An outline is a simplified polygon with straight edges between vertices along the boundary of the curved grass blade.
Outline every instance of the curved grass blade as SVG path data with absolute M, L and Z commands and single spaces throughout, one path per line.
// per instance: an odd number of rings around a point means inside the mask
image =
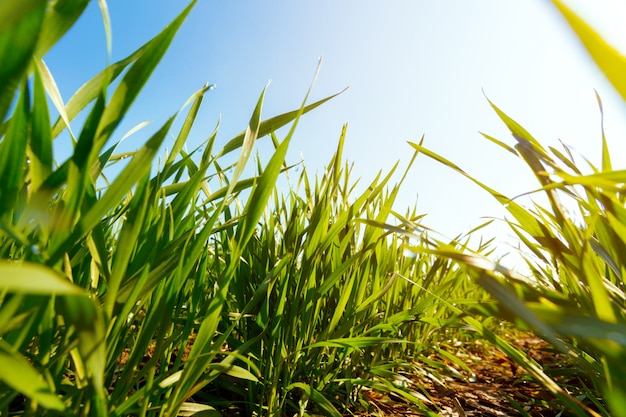
M 291 111 L 264 121 L 260 124 L 258 136 L 259 138 L 267 135 L 279 129 L 292 121 L 300 114 L 304 114 L 316 108 L 347 90 L 345 89 L 340 92 L 313 103 L 304 107 L 304 109 Z M 234 138 L 230 140 L 216 156 L 216 158 L 227 154 L 241 147 L 245 136 L 245 132 L 242 132 Z
M 93 77 L 79 88 L 68 101 L 65 106 L 68 121 L 72 120 L 92 101 L 102 94 L 103 87 L 114 81 L 126 68 L 129 65 L 136 61 L 148 48 L 152 41 L 150 41 L 127 57 L 111 65 Z M 60 116 L 52 128 L 53 139 L 59 135 L 66 127 L 65 120 Z
M 84 290 L 67 280 L 51 269 L 42 265 L 31 263 L 23 263 L 17 264 L 13 262 L 5 261 L 0 261 L 0 290 L 16 293 L 47 295 L 57 294 L 58 295 L 77 295 L 84 294 Z
M 601 120 L 601 124 L 602 150 L 602 171 L 612 171 L 612 166 L 610 154 L 606 137 L 605 133 L 604 122 L 604 113 L 602 101 L 597 91 L 595 92 L 600 114 Z
M 35 62 L 38 73 L 43 81 L 46 90 L 57 111 L 58 111 L 61 119 L 67 128 L 73 140 L 75 137 L 70 127 L 70 120 L 67 114 L 66 108 L 64 104 L 59 90 L 53 77 L 45 63 L 42 59 L 36 59 Z
M 296 382 L 286 387 L 286 391 L 290 391 L 294 389 L 301 389 L 305 393 L 307 397 L 311 398 L 318 406 L 326 412 L 328 416 L 335 417 L 341 417 L 341 413 L 334 407 L 330 401 L 319 392 L 311 387 L 310 385 L 300 382 Z
M 5 341 L 0 339 L 0 370 L 0 380 L 13 389 L 25 395 L 40 404 L 45 408 L 62 412 L 65 410 L 65 405 L 58 396 L 54 393 L 54 389 L 43 379 L 41 373 L 34 368 L 25 357 L 16 352 Z

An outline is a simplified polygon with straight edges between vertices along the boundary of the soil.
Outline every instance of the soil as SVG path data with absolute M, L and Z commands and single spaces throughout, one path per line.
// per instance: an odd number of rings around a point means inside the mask
M 459 370 L 457 364 L 447 361 L 450 369 L 457 370 L 443 381 L 437 382 L 420 375 L 411 378 L 416 386 L 421 387 L 427 399 L 424 403 L 435 413 L 443 417 L 483 416 L 488 417 L 519 416 L 544 417 L 566 416 L 571 415 L 556 399 L 553 394 L 536 382 L 522 369 L 495 348 L 476 342 L 474 346 L 464 346 L 456 356 L 464 361 L 473 374 Z M 545 341 L 532 335 L 521 335 L 513 345 L 527 353 L 549 373 L 551 369 L 557 370 L 567 368 L 567 361 L 563 354 L 553 352 Z M 366 395 L 374 412 L 349 414 L 362 417 L 369 416 L 385 417 L 390 416 L 424 416 L 416 408 L 395 397 L 368 392 Z M 558 382 L 573 387 L 584 385 L 584 381 L 579 376 L 557 377 Z M 441 357 L 432 358 L 442 361 Z
M 554 395 L 541 385 L 533 381 L 529 374 L 519 367 L 496 348 L 478 341 L 460 345 L 456 352 L 448 352 L 464 363 L 466 369 L 459 369 L 458 363 L 444 358 L 434 352 L 428 359 L 445 365 L 449 371 L 445 377 L 438 379 L 426 377 L 424 373 L 404 375 L 414 392 L 419 393 L 420 399 L 433 413 L 442 417 L 500 417 L 509 416 L 552 417 L 565 417 L 570 415 L 556 399 Z M 531 334 L 519 334 L 514 337 L 516 341 L 513 345 L 528 354 L 561 384 L 570 387 L 572 392 L 586 384 L 582 377 L 568 372 L 567 360 L 564 355 L 554 352 L 546 342 Z M 362 392 L 369 405 L 369 411 L 352 410 L 344 413 L 345 416 L 366 417 L 384 417 L 397 416 L 414 417 L 427 415 L 413 404 L 409 404 L 403 398 L 390 394 L 381 394 L 374 391 L 366 391 Z M 221 410 L 223 416 L 242 416 L 241 410 L 233 409 Z M 183 362 L 187 356 L 192 343 L 188 343 L 183 354 Z M 144 360 L 150 360 L 151 351 Z M 436 375 L 441 375 L 441 370 L 437 370 Z M 423 364 L 416 367 L 423 370 Z M 126 359 L 123 354 L 122 363 Z

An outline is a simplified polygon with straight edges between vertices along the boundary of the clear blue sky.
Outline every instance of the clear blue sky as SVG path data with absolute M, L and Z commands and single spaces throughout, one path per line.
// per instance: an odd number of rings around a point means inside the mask
M 600 158 L 600 118 L 593 90 L 597 89 L 604 101 L 607 132 L 617 166 L 624 168 L 625 107 L 591 62 L 549 1 L 450 0 L 442 1 L 398 0 L 386 2 L 363 0 L 321 0 L 313 2 L 200 0 L 143 92 L 118 135 L 143 120 L 154 120 L 154 124 L 125 144 L 133 150 L 205 82 L 218 85 L 207 96 L 189 146 L 205 140 L 221 116 L 220 145 L 244 129 L 261 89 L 271 80 L 264 109 L 266 118 L 298 107 L 311 81 L 320 55 L 324 63 L 312 95 L 315 100 L 349 87 L 349 91 L 304 117 L 293 140 L 289 161 L 298 162 L 301 154 L 309 171 L 319 173 L 334 151 L 343 123 L 349 124 L 345 156 L 355 164 L 354 174 L 366 185 L 378 170 L 389 170 L 398 159 L 405 165 L 413 152 L 406 141 L 417 141 L 425 133 L 425 145 L 450 159 L 492 187 L 512 196 L 534 189 L 536 184 L 521 162 L 479 136 L 479 130 L 512 144 L 511 138 L 486 101 L 483 93 L 547 145 L 558 146 L 559 138 L 596 163 Z M 424 223 L 451 237 L 481 223 L 481 216 L 503 217 L 504 212 L 490 197 L 467 180 L 424 157 L 419 157 L 404 187 L 397 209 L 417 203 L 418 211 L 428 214 Z M 104 29 L 96 2 L 92 3 L 77 25 L 45 58 L 65 99 L 106 64 Z M 156 0 L 109 1 L 113 32 L 113 61 L 126 56 L 161 30 L 186 5 L 184 1 Z M 624 33 L 613 30 L 608 18 L 620 16 L 608 2 L 577 2 L 578 8 L 624 46 Z

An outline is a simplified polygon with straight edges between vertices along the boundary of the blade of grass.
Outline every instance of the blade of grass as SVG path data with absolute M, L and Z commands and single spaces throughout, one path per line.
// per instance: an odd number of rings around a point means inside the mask
M 101 218 L 109 212 L 142 176 L 150 170 L 151 163 L 158 151 L 175 117 L 172 117 L 165 123 L 161 129 L 152 136 L 144 146 L 140 149 L 107 190 L 101 198 L 83 215 L 71 234 L 67 239 L 60 243 L 51 252 L 49 264 L 53 265 L 60 259 L 65 251 L 82 236 L 90 231 L 100 222 Z
M 42 26 L 40 39 L 34 55 L 38 57 L 43 57 L 47 52 L 74 24 L 82 14 L 90 0 L 64 0 L 53 2 L 47 10 Z
M 0 378 L 6 385 L 39 403 L 44 407 L 53 410 L 61 412 L 65 411 L 65 405 L 50 386 L 44 379 L 38 370 L 34 369 L 26 358 L 21 355 L 16 354 L 12 348 L 4 340 L 0 340 L 0 367 L 3 371 L 0 374 Z
M 94 152 L 99 152 L 120 122 L 160 61 L 181 25 L 198 0 L 193 0 L 172 22 L 147 45 L 145 50 L 130 67 L 113 94 L 103 113 L 95 138 Z
M 623 75 L 626 71 L 626 58 L 618 51 L 613 47 L 586 22 L 562 1 L 558 0 L 551 0 L 556 7 L 575 33 L 597 65 L 624 100 L 626 100 L 626 80 Z
M 24 165 L 26 161 L 26 151 L 28 140 L 28 129 L 30 114 L 30 94 L 28 86 L 24 82 L 21 93 L 7 131 L 6 135 L 0 143 L 0 178 L 2 178 L 0 185 L 0 216 L 10 211 L 15 207 L 19 192 L 22 188 L 24 184 Z
M 12 102 L 15 89 L 26 72 L 39 37 L 47 4 L 47 0 L 4 0 L 0 6 L 0 61 L 3 65 L 0 65 L 0 121 L 3 121 Z
M 0 288 L 4 291 L 19 293 L 47 295 L 52 294 L 73 294 L 75 295 L 84 294 L 84 290 L 62 277 L 56 272 L 49 268 L 44 266 L 32 263 L 26 263 L 16 264 L 12 262 L 4 261 L 0 261 Z
M 32 115 L 32 133 L 30 137 L 30 155 L 31 163 L 29 173 L 31 180 L 31 186 L 33 190 L 37 190 L 43 182 L 50 174 L 53 168 L 53 161 L 52 140 L 49 113 L 43 83 L 37 71 L 34 78 L 34 91 Z

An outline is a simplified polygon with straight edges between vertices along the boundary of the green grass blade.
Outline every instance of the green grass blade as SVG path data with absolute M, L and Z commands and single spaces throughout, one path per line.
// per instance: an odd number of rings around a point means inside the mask
M 550 157 L 544 152 L 540 144 L 527 130 L 514 120 L 506 114 L 492 102 L 488 98 L 487 100 L 490 105 L 509 129 L 516 140 L 522 139 L 526 141 L 531 144 L 533 148 L 536 152 L 540 152 L 543 157 L 548 158 Z
M 26 263 L 18 264 L 7 261 L 0 261 L 0 289 L 10 292 L 28 294 L 51 295 L 51 294 L 66 295 L 75 295 L 84 294 L 84 290 L 67 280 L 51 269 L 42 265 L 31 263 Z
M 601 127 L 602 149 L 602 171 L 608 171 L 612 170 L 612 166 L 611 159 L 604 127 L 604 112 L 602 103 L 601 99 L 599 95 L 596 90 L 596 97 L 598 104 L 600 112 L 601 122 Z
M 47 52 L 74 24 L 82 14 L 90 0 L 58 0 L 53 2 L 46 12 L 41 31 L 41 36 L 35 54 L 38 57 L 43 57 Z
M 597 65 L 624 100 L 626 100 L 626 78 L 623 76 L 626 71 L 626 58 L 617 50 L 613 47 L 587 23 L 560 0 L 553 0 L 552 2 L 566 20 Z
M 0 63 L 0 121 L 3 121 L 13 99 L 13 94 L 29 65 L 38 40 L 47 4 L 47 0 L 4 0 L 0 5 Z
M 87 212 L 82 215 L 79 222 L 74 228 L 72 234 L 66 239 L 61 242 L 54 249 L 50 257 L 49 264 L 55 264 L 68 249 L 85 234 L 92 230 L 108 212 L 117 206 L 125 194 L 150 170 L 151 164 L 168 132 L 175 117 L 171 117 L 158 132 L 154 134 L 142 148 L 138 151 L 112 184 L 107 189 L 103 196 L 96 201 Z
M 197 1 L 194 0 L 160 33 L 150 42 L 146 49 L 130 68 L 113 94 L 103 114 L 95 139 L 95 149 L 99 151 L 104 145 L 120 122 L 160 61 L 181 25 Z
M 372 346 L 384 343 L 406 343 L 402 340 L 396 340 L 385 337 L 362 336 L 358 337 L 350 337 L 335 339 L 330 339 L 314 343 L 308 346 L 307 349 L 312 349 L 320 347 L 339 347 L 353 349 L 358 349 Z
M 112 36 L 110 15 L 108 10 L 108 6 L 106 0 L 98 0 L 98 3 L 102 16 L 105 33 L 107 49 L 107 54 L 108 62 L 110 62 L 112 53 Z
M 127 67 L 138 59 L 148 48 L 154 40 L 152 40 L 127 57 L 111 65 L 83 84 L 72 96 L 65 105 L 68 120 L 71 121 L 91 102 L 102 94 L 104 89 L 120 75 Z M 65 120 L 60 116 L 52 128 L 53 138 L 58 136 L 66 127 Z
M 35 62 L 37 70 L 43 81 L 46 90 L 57 111 L 58 111 L 61 119 L 66 127 L 67 127 L 72 138 L 74 138 L 74 134 L 70 128 L 70 120 L 68 115 L 66 109 L 55 81 L 44 61 L 40 59 L 36 59 Z
M 53 388 L 46 383 L 39 371 L 33 368 L 27 359 L 13 350 L 5 341 L 0 339 L 0 370 L 0 378 L 4 383 L 18 392 L 22 393 L 33 400 L 39 403 L 45 408 L 62 412 L 65 410 L 65 405 L 58 396 L 54 393 Z
M 30 137 L 30 156 L 31 162 L 29 172 L 32 190 L 37 190 L 43 182 L 50 174 L 53 168 L 53 162 L 52 139 L 49 114 L 43 83 L 37 71 L 34 78 L 34 91 L 32 117 L 32 133 Z
M 259 127 L 258 138 L 263 137 L 275 131 L 291 122 L 300 114 L 301 110 L 296 110 L 276 116 L 262 122 Z M 216 158 L 227 154 L 241 147 L 245 136 L 245 132 L 242 132 L 234 138 L 229 141 L 217 155 Z M 301 114 L 307 113 L 342 93 L 346 90 L 344 90 L 336 94 L 330 96 L 304 107 Z
M 30 113 L 30 94 L 28 86 L 24 83 L 21 93 L 7 131 L 6 135 L 0 143 L 0 177 L 2 180 L 0 183 L 0 216 L 14 208 L 20 191 L 24 184 L 24 167 L 26 160 L 26 152 L 28 140 L 28 128 Z
M 286 391 L 290 391 L 294 389 L 301 389 L 305 393 L 307 397 L 311 398 L 318 406 L 326 412 L 328 416 L 333 417 L 342 417 L 338 410 L 334 407 L 330 401 L 319 392 L 311 387 L 310 385 L 304 383 L 298 382 L 290 385 L 286 387 Z
M 172 163 L 179 153 L 183 148 L 201 105 L 205 93 L 213 87 L 206 83 L 201 89 L 197 91 L 189 98 L 188 102 L 192 101 L 191 108 L 175 141 L 168 159 L 166 160 L 165 164 Z

